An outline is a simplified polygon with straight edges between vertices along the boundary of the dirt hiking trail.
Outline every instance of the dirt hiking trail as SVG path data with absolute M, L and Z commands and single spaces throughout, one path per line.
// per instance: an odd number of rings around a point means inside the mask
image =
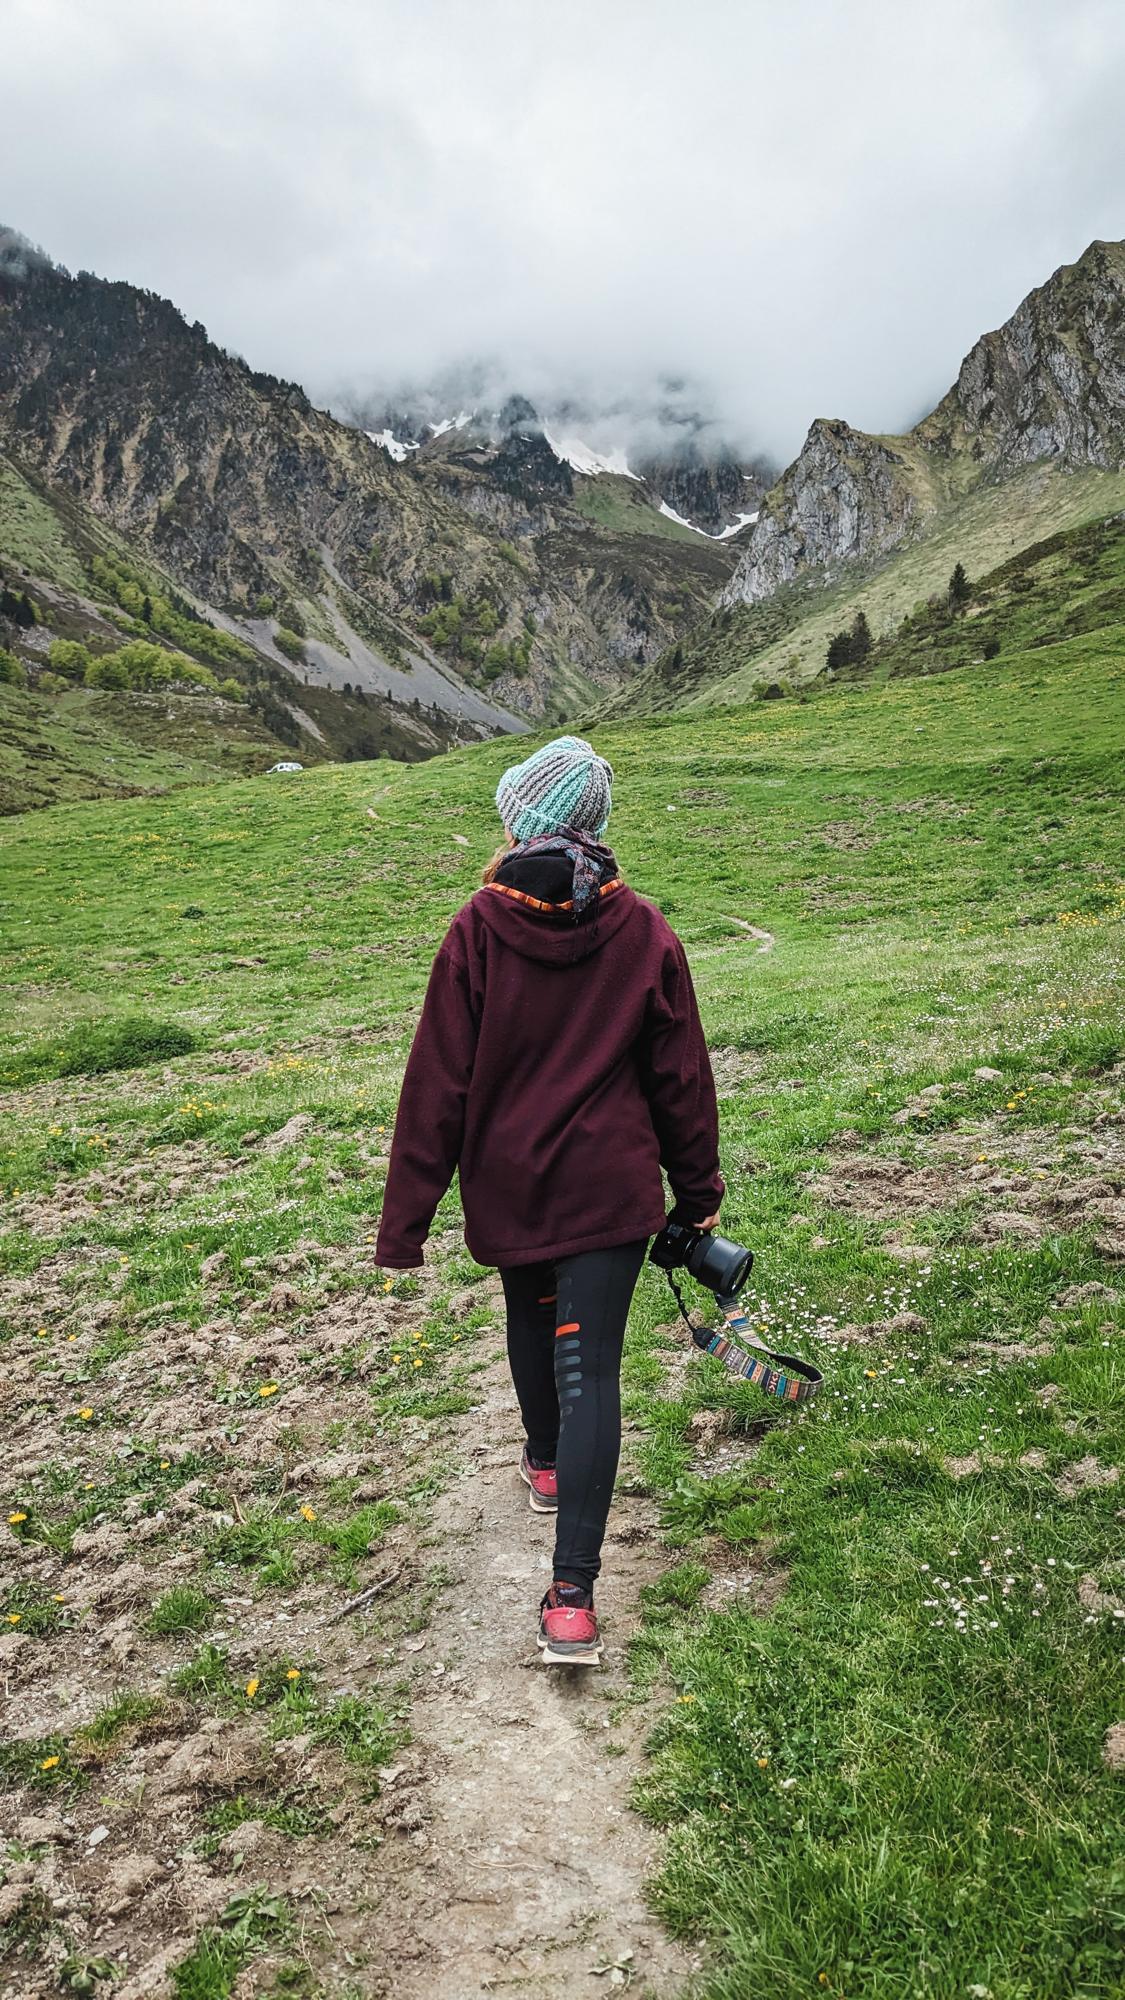
M 645 1502 L 618 1492 L 610 1522 L 599 1607 L 608 1640 L 599 1669 L 546 1669 L 536 1659 L 533 1609 L 549 1580 L 554 1519 L 531 1513 L 514 1470 L 522 1438 L 505 1365 L 498 1360 L 486 1372 L 484 1408 L 461 1420 L 464 1468 L 436 1505 L 433 1535 L 450 1575 L 421 1658 L 434 1657 L 428 1688 L 415 1703 L 412 1750 L 426 1775 L 417 1803 L 430 1819 L 423 1852 L 398 1859 L 381 1929 L 401 2000 L 466 2000 L 478 1994 L 527 1991 L 563 2000 L 610 1991 L 608 1968 L 619 1962 L 634 1969 L 634 1990 L 666 2000 L 681 1992 L 694 1963 L 669 1940 L 644 1905 L 643 1884 L 656 1859 L 655 1843 L 626 1801 L 640 1758 L 641 1719 L 611 1728 L 613 1696 L 624 1692 L 624 1643 L 636 1622 L 639 1588 L 668 1566 Z

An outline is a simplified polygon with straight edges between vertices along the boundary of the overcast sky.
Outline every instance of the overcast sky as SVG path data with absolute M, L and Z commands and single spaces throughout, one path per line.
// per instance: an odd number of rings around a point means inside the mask
M 255 365 L 301 379 L 315 395 L 424 377 L 466 356 L 493 355 L 535 394 L 559 384 L 613 396 L 673 369 L 698 377 L 746 442 L 788 458 L 817 414 L 887 431 L 908 425 L 944 392 L 973 339 L 1093 237 L 1125 235 L 1125 7 L 1112 0 L 511 0 L 0 0 L 0 47 L 8 79 L 0 124 L 0 215 L 63 263 L 158 289 Z

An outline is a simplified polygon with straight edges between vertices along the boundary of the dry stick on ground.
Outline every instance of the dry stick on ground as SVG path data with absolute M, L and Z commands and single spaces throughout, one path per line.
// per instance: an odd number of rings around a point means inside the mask
M 347 1602 L 329 1618 L 328 1623 L 337 1622 L 345 1616 L 363 1609 L 376 1597 L 393 1584 L 402 1574 L 403 1564 Z

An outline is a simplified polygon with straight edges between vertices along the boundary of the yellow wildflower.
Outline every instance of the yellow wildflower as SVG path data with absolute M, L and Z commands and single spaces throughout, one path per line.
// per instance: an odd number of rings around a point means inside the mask
M 90 1420 L 94 1413 L 92 1407 L 83 1407 L 77 1413 L 80 1419 L 84 1421 Z
M 13 1625 L 18 1624 L 21 1620 L 22 1614 L 16 1613 L 8 1613 L 6 1621 Z
M 279 1384 L 273 1383 L 267 1383 L 259 1386 L 258 1393 L 261 1398 L 268 1398 L 277 1392 Z
M 8 1519 L 9 1525 L 16 1525 L 24 1522 L 28 1518 L 26 1512 L 18 1510 L 9 1514 Z
M 416 1357 L 413 1362 L 413 1366 L 416 1370 L 423 1366 L 423 1361 L 421 1357 Z
M 307 1522 L 313 1522 L 317 1518 L 315 1510 L 307 1504 L 300 1507 L 300 1516 Z
M 50 1770 L 58 1766 L 60 1759 L 58 1755 L 52 1755 L 41 1761 L 40 1768 L 43 1770 Z
M 769 1757 L 762 1755 L 756 1761 L 759 1769 L 766 1769 L 769 1763 Z
M 292 1682 L 301 1677 L 301 1669 L 292 1668 L 287 1671 L 286 1677 L 288 1681 Z
M 258 1691 L 260 1684 L 258 1677 L 253 1677 L 246 1682 L 245 1690 L 246 1696 L 251 1699 L 255 1697 Z

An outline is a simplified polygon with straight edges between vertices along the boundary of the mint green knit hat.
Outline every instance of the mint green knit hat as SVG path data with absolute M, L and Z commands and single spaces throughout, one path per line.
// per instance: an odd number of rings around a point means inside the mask
M 505 827 L 517 842 L 555 833 L 564 826 L 600 837 L 605 830 L 611 812 L 613 767 L 584 740 L 569 735 L 556 738 L 504 773 L 497 788 L 496 803 Z

